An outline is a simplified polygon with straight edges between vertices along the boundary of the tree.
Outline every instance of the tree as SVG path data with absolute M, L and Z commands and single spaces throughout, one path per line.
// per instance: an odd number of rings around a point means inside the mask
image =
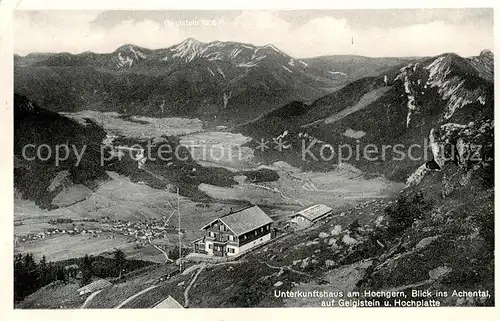
M 168 252 L 168 257 L 172 260 L 174 261 L 178 259 L 179 257 L 179 248 L 177 244 L 173 249 Z M 182 252 L 181 254 L 183 257 L 187 255 L 189 252 L 186 248 L 182 248 Z
M 49 272 L 47 263 L 45 255 L 43 255 L 41 260 L 40 261 L 38 266 L 39 274 L 40 286 L 44 286 L 50 283 L 51 282 Z
M 390 217 L 389 226 L 389 231 L 395 234 L 397 234 L 401 232 L 412 225 L 415 220 L 423 219 L 426 214 L 432 209 L 432 205 L 430 201 L 426 200 L 422 192 L 414 192 L 409 195 L 401 195 L 397 201 L 385 209 L 386 214 Z
M 90 258 L 88 254 L 86 254 L 82 262 L 82 273 L 81 286 L 84 286 L 90 283 L 93 275 L 92 262 L 91 256 Z
M 40 288 L 49 284 L 57 280 L 66 281 L 67 277 L 65 270 L 61 265 L 57 265 L 52 262 L 48 262 L 44 255 L 38 264 L 35 261 L 32 254 L 27 253 L 25 254 L 18 254 L 14 256 L 14 299 L 16 302 L 20 301 Z
M 37 265 L 34 260 L 32 253 L 28 253 L 24 258 L 24 275 L 27 286 L 27 289 L 30 293 L 34 292 L 38 288 L 39 280 Z
M 24 298 L 26 291 L 25 275 L 24 262 L 23 255 L 21 254 L 17 254 L 14 259 L 14 297 L 15 301 L 18 301 Z
M 123 251 L 119 249 L 115 249 L 114 254 L 115 266 L 118 270 L 119 274 L 118 276 L 121 278 L 123 269 L 126 262 L 125 255 Z
M 57 266 L 56 268 L 55 275 L 55 279 L 58 280 L 65 282 L 66 282 L 68 277 L 63 267 L 61 266 Z
M 358 219 L 354 220 L 351 224 L 350 223 L 347 229 L 351 232 L 353 233 L 357 233 L 359 230 L 359 229 L 361 226 Z
M 92 269 L 95 276 L 102 278 L 106 278 L 112 276 L 116 276 L 115 266 L 114 261 L 111 263 L 109 263 L 104 260 L 95 260 L 92 264 Z
M 26 296 L 36 291 L 39 287 L 41 283 L 40 282 L 38 267 L 36 263 L 33 258 L 33 255 L 29 253 L 25 254 L 26 255 L 19 254 L 15 256 L 14 263 L 14 298 L 17 300 L 21 300 Z

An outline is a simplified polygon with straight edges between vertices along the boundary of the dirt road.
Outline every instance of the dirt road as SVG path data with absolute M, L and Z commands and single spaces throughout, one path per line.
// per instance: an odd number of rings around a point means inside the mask
M 81 309 L 85 309 L 95 296 L 101 292 L 103 290 L 99 290 L 95 292 L 94 292 L 90 295 L 89 295 L 81 307 Z
M 115 309 L 119 309 L 121 308 L 125 305 L 130 302 L 137 297 L 157 287 L 156 285 L 152 286 L 151 286 L 131 296 L 125 300 L 115 307 Z

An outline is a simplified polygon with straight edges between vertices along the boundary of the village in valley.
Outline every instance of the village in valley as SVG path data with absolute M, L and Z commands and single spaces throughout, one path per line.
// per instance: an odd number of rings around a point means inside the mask
M 293 235 L 316 230 L 326 225 L 333 226 L 330 222 L 336 218 L 341 222 L 350 221 L 355 217 L 358 226 L 360 217 L 364 225 L 355 227 L 357 232 L 367 232 L 384 223 L 383 208 L 393 202 L 384 200 L 372 200 L 348 210 L 336 211 L 323 204 L 312 205 L 275 221 L 258 206 L 245 206 L 237 210 L 231 209 L 225 214 L 203 225 L 198 234 L 200 236 L 188 242 L 185 232 L 168 219 L 141 221 L 122 221 L 105 217 L 75 221 L 68 219 L 57 219 L 49 222 L 58 226 L 36 234 L 31 234 L 15 239 L 16 242 L 34 242 L 64 234 L 72 236 L 84 236 L 90 238 L 113 238 L 119 235 L 125 236 L 138 247 L 156 243 L 155 248 L 163 253 L 165 258 L 158 267 L 149 282 L 152 286 L 139 293 L 131 293 L 130 297 L 116 303 L 118 307 L 127 306 L 163 283 L 167 284 L 198 271 L 217 265 L 241 261 L 243 263 L 251 252 L 265 252 L 274 247 L 273 242 L 286 239 Z M 113 288 L 115 280 L 135 279 L 133 270 L 124 270 L 124 274 L 118 278 L 101 278 L 95 275 L 91 282 L 82 287 L 75 288 L 75 296 L 71 294 L 71 301 L 81 302 L 82 307 L 88 307 L 93 299 L 107 288 Z M 333 248 L 355 246 L 358 242 L 359 234 L 353 234 L 339 224 L 335 224 L 331 232 L 320 232 L 314 240 L 301 243 L 306 247 L 315 246 L 325 239 L 325 244 Z M 66 282 L 80 284 L 84 273 L 85 260 L 70 260 L 63 266 Z M 164 300 L 158 300 L 150 307 L 159 308 L 176 308 L 185 307 L 169 294 Z M 291 260 L 290 265 L 293 269 L 306 270 L 312 264 L 319 264 L 318 259 Z M 105 255 L 111 261 L 115 260 L 116 253 L 121 251 L 116 249 Z M 335 261 L 327 260 L 326 266 L 336 266 Z M 274 286 L 279 287 L 283 282 L 278 280 Z M 190 280 L 194 283 L 198 273 Z M 185 281 L 178 281 L 179 286 L 183 285 Z M 168 238 L 169 242 L 160 242 Z
M 149 239 L 161 239 L 172 233 L 177 234 L 178 228 L 165 222 L 160 220 L 138 221 L 123 221 L 106 217 L 102 217 L 94 219 L 83 219 L 80 221 L 74 221 L 71 219 L 58 219 L 49 221 L 49 223 L 57 226 L 38 233 L 31 233 L 21 236 L 15 236 L 14 241 L 15 244 L 43 239 L 60 234 L 73 235 L 85 235 L 91 237 L 104 237 L 113 238 L 113 234 L 118 234 L 135 238 L 139 242 L 140 240 L 145 241 Z M 15 225 L 20 226 L 24 222 L 16 220 Z M 99 226 L 93 228 L 92 226 Z

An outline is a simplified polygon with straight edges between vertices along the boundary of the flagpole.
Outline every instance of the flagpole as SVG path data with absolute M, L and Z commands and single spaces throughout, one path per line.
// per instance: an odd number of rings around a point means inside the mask
M 179 231 L 178 229 L 179 245 L 179 270 L 182 271 L 182 256 L 181 237 L 181 219 L 180 221 L 181 216 L 180 207 L 179 193 L 179 189 L 177 186 L 177 196 L 178 214 L 178 225 Z

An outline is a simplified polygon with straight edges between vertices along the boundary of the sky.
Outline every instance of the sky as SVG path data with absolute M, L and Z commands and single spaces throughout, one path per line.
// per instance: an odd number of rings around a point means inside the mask
M 411 9 L 339 10 L 223 11 L 117 11 L 16 11 L 14 18 L 14 52 L 23 55 L 33 52 L 65 52 L 78 53 L 89 51 L 102 53 L 111 52 L 123 44 L 134 44 L 150 49 L 165 48 L 180 42 L 189 37 L 205 42 L 216 41 L 234 41 L 259 45 L 272 44 L 295 58 L 302 58 L 326 55 L 351 54 L 376 57 L 429 56 L 450 52 L 465 56 L 478 55 L 483 48 L 493 50 L 493 9 L 463 9 Z

